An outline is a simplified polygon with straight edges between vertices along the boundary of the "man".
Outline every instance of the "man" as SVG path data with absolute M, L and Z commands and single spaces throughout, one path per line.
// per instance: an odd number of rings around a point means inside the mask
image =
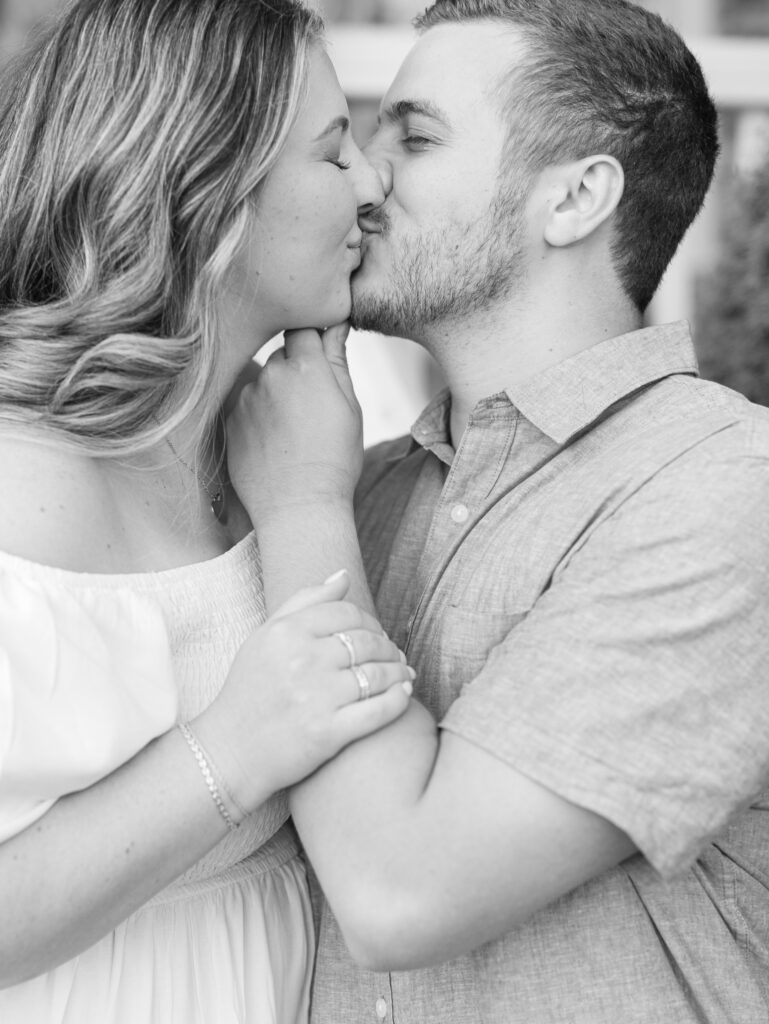
M 416 705 L 396 724 L 345 752 L 292 795 L 296 821 L 331 907 L 322 920 L 313 1005 L 315 1024 L 390 1021 L 400 1024 L 743 1024 L 767 1020 L 769 1006 L 769 798 L 761 793 L 769 763 L 769 415 L 732 393 L 699 379 L 686 325 L 642 329 L 642 313 L 707 190 L 717 152 L 716 117 L 697 63 L 677 36 L 656 17 L 620 0 L 438 0 L 419 21 L 421 36 L 383 101 L 380 127 L 368 148 L 388 196 L 381 208 L 363 216 L 365 261 L 353 284 L 356 324 L 417 339 L 439 359 L 450 388 L 426 410 L 409 437 L 370 452 L 358 492 L 358 523 L 368 578 L 383 624 L 417 671 L 416 693 L 441 728 Z

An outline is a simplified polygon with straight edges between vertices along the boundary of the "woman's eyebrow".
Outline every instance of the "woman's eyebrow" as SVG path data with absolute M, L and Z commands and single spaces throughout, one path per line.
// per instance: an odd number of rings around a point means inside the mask
M 332 120 L 313 141 L 318 141 L 323 139 L 337 130 L 341 130 L 343 133 L 350 129 L 350 121 L 346 116 L 340 115 Z

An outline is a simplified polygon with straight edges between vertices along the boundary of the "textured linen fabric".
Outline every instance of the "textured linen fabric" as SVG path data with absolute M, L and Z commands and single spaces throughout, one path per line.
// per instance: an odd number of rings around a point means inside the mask
M 564 797 L 607 818 L 631 835 L 640 853 L 557 901 L 499 940 L 437 968 L 385 975 L 362 971 L 350 960 L 331 913 L 323 912 L 313 1000 L 313 1024 L 447 1024 L 758 1024 L 769 1019 L 769 792 L 769 605 L 769 411 L 698 377 L 687 326 L 676 324 L 614 337 L 478 404 L 455 454 L 448 433 L 449 397 L 438 396 L 407 437 L 369 452 L 359 493 L 359 529 L 371 587 L 385 627 L 417 671 L 417 695 L 446 728 Z
M 158 573 L 110 575 L 79 573 L 50 568 L 0 552 L 0 829 L 4 838 L 25 828 L 59 797 L 97 781 L 126 761 L 158 734 L 200 713 L 218 694 L 238 647 L 265 617 L 258 552 L 254 533 L 223 555 L 198 564 Z M 0 1024 L 307 1024 L 314 933 L 306 876 L 283 793 L 270 799 L 187 872 L 89 949 L 48 973 L 0 991 Z M 83 849 L 83 868 L 87 871 L 88 851 Z

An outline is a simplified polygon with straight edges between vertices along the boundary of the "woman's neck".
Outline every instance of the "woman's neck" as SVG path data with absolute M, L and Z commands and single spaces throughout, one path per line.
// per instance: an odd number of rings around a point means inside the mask
M 207 560 L 226 551 L 249 531 L 251 525 L 230 487 L 226 493 L 226 517 L 219 519 L 212 513 L 210 498 L 197 479 L 181 466 L 167 447 L 136 460 L 97 459 L 68 450 L 58 444 L 0 435 L 0 463 L 6 485 L 0 489 L 0 549 L 20 557 L 73 571 L 103 573 L 138 573 L 163 570 Z

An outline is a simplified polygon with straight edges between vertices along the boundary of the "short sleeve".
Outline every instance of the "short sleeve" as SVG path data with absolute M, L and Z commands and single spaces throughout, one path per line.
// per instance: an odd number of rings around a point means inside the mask
M 769 458 L 750 454 L 720 459 L 706 449 L 666 468 L 586 534 L 552 578 L 551 584 L 525 617 L 490 654 L 480 673 L 466 686 L 444 720 L 443 727 L 466 738 L 563 797 L 610 820 L 628 834 L 662 876 L 671 876 L 686 868 L 711 838 L 767 784 L 769 757 Z
M 42 816 L 60 796 L 86 788 L 124 763 L 155 737 L 172 728 L 177 716 L 177 697 L 163 613 L 150 598 L 119 588 L 77 588 L 29 579 L 0 568 L 0 842 L 21 831 Z

